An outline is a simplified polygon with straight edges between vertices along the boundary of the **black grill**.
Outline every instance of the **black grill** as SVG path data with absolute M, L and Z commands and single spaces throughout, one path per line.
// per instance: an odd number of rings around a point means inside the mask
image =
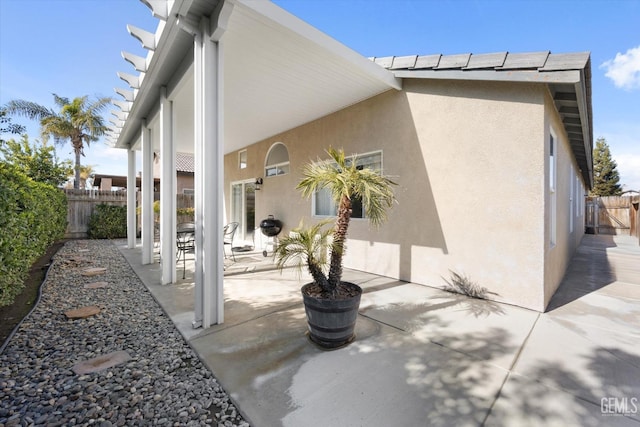
M 282 229 L 282 222 L 279 220 L 274 218 L 273 215 L 269 215 L 266 219 L 263 219 L 260 223 L 260 228 L 262 233 L 266 236 L 270 237 L 274 237 L 278 235 Z

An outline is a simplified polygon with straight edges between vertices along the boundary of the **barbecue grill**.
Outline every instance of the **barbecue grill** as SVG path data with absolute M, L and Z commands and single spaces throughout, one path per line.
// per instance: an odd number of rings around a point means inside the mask
M 261 230 L 262 234 L 268 238 L 266 243 L 263 249 L 263 255 L 265 258 L 268 254 L 268 250 L 270 246 L 272 251 L 276 251 L 275 250 L 277 243 L 277 235 L 281 232 L 282 228 L 282 223 L 279 219 L 275 219 L 273 215 L 268 215 L 268 217 L 260 222 L 259 226 Z

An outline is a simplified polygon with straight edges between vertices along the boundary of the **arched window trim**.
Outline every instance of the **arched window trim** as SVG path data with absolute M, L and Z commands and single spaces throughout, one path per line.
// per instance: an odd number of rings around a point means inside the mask
M 288 149 L 284 143 L 280 142 L 276 142 L 272 144 L 267 153 L 265 160 L 265 166 L 264 171 L 267 178 L 284 175 L 288 174 L 290 170 L 290 163 Z M 269 163 L 269 159 L 271 154 L 275 147 L 280 146 L 278 145 L 282 145 L 286 151 L 287 156 L 287 160 L 283 162 L 273 163 Z

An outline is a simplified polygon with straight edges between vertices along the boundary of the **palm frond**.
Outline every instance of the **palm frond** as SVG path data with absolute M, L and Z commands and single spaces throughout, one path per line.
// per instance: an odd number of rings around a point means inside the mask
M 306 266 L 316 282 L 322 286 L 326 281 L 326 269 L 328 264 L 327 251 L 330 247 L 329 240 L 332 231 L 331 227 L 325 227 L 333 220 L 325 220 L 308 227 L 302 223 L 288 235 L 280 238 L 275 252 L 276 258 L 276 264 L 278 268 L 282 269 L 289 266 L 294 267 L 300 272 Z
M 41 120 L 50 116 L 55 115 L 55 112 L 41 105 L 34 102 L 19 99 L 10 101 L 2 108 L 9 114 L 26 117 L 32 120 Z
M 54 101 L 57 106 L 61 108 L 70 103 L 69 98 L 64 97 L 60 97 L 60 96 L 54 93 L 53 92 Z

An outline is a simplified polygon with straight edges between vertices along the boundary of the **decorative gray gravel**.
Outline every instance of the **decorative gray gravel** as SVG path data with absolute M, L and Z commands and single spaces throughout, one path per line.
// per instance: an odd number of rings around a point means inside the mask
M 142 425 L 193 426 L 204 425 L 227 426 L 249 426 L 212 374 L 201 362 L 151 295 L 112 242 L 103 240 L 79 240 L 67 242 L 56 255 L 43 285 L 41 300 L 30 315 L 25 319 L 0 356 L 0 427 L 41 425 L 52 426 L 93 425 L 105 426 Z M 116 351 L 125 351 L 132 357 L 127 362 L 95 373 L 76 375 L 71 368 L 77 363 Z M 67 320 L 64 311 L 89 305 L 99 306 L 101 313 L 84 319 Z M 106 267 L 106 273 L 92 277 L 81 276 L 82 271 L 90 267 Z M 84 288 L 85 284 L 97 281 L 109 282 L 107 287 L 95 289 Z

